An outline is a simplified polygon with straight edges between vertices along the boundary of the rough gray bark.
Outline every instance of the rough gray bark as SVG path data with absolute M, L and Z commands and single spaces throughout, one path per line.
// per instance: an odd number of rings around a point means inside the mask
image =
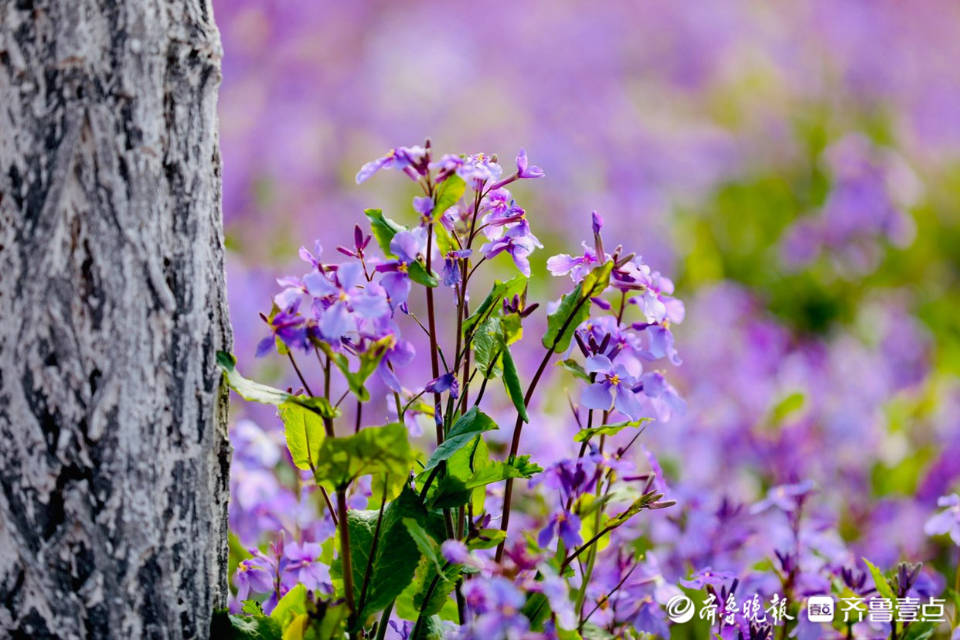
M 0 489 L 0 637 L 55 637 L 182 638 L 207 636 L 212 608 L 223 605 L 226 593 L 226 513 L 229 452 L 225 426 L 226 401 L 213 356 L 232 341 L 225 309 L 216 106 L 221 48 L 208 0 L 0 0 Z

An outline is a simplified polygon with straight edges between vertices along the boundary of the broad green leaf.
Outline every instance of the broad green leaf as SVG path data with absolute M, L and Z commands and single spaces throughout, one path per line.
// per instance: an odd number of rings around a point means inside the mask
M 293 619 L 302 614 L 306 614 L 307 598 L 307 592 L 304 584 L 297 584 L 280 599 L 270 616 L 273 620 L 277 621 L 281 628 L 286 629 Z
M 477 328 L 473 336 L 472 342 L 477 370 L 486 378 L 500 377 L 502 371 L 499 366 L 503 340 L 501 336 L 500 319 L 496 317 L 490 317 L 483 321 Z
M 497 425 L 490 417 L 483 413 L 476 407 L 472 407 L 469 411 L 457 419 L 452 426 L 443 443 L 439 445 L 430 457 L 421 473 L 427 473 L 443 461 L 448 460 L 453 454 L 473 440 L 476 435 L 483 432 L 498 429 Z
M 408 274 L 411 280 L 426 287 L 433 288 L 439 286 L 439 279 L 433 274 L 428 272 L 424 266 L 419 262 L 412 262 L 407 265 Z
M 544 623 L 551 613 L 551 609 L 546 596 L 539 592 L 533 592 L 528 594 L 526 602 L 520 611 L 530 622 L 530 628 L 534 631 L 543 631 L 543 627 Z
M 345 487 L 353 480 L 360 476 L 374 474 L 385 474 L 401 480 L 407 477 L 411 470 L 415 461 L 415 455 L 409 444 L 406 426 L 400 422 L 378 427 L 367 427 L 350 436 L 340 437 L 328 437 L 323 440 L 317 455 L 316 474 L 317 481 L 330 483 L 335 487 Z
M 409 517 L 404 517 L 402 523 L 409 536 L 421 554 L 429 561 L 436 566 L 437 570 L 441 570 L 445 562 L 442 556 L 440 546 L 436 540 L 426 531 L 416 519 Z
M 497 461 L 477 469 L 465 479 L 449 473 L 440 480 L 430 499 L 431 506 L 438 508 L 454 507 L 463 505 L 469 500 L 471 491 L 476 488 L 511 478 L 528 478 L 541 471 L 541 467 L 529 461 L 529 456 L 521 456 L 510 462 Z
M 466 184 L 458 175 L 452 174 L 438 185 L 435 195 L 435 205 L 431 217 L 432 222 L 438 220 L 440 216 L 459 201 L 465 190 Z
M 434 236 L 437 248 L 440 252 L 444 256 L 451 251 L 457 250 L 459 248 L 455 243 L 453 238 L 450 233 L 443 224 L 435 224 L 433 228 Z
M 370 219 L 372 232 L 385 256 L 389 258 L 395 257 L 390 248 L 390 244 L 393 238 L 396 233 L 405 229 L 403 226 L 388 218 L 384 217 L 381 210 L 377 209 L 367 209 L 364 213 Z
M 586 442 L 596 435 L 613 435 L 626 428 L 639 426 L 649 421 L 651 418 L 640 418 L 642 419 L 609 424 L 580 430 L 574 437 L 575 442 Z
M 456 581 L 460 574 L 460 567 L 456 565 L 451 565 L 444 568 L 432 562 L 425 556 L 421 556 L 413 580 L 396 600 L 396 610 L 398 617 L 415 622 L 422 608 L 425 616 L 432 616 L 440 612 L 450 600 L 451 594 L 455 587 Z M 434 583 L 435 578 L 436 582 L 427 599 L 430 585 Z
M 522 320 L 518 314 L 514 313 L 501 315 L 501 327 L 503 339 L 507 345 L 514 344 L 522 338 L 523 334 Z
M 371 561 L 371 553 L 378 515 L 378 511 L 366 511 L 352 510 L 348 512 L 348 521 L 355 601 L 359 606 L 364 578 L 369 564 L 370 575 L 360 620 L 384 608 L 398 596 L 412 580 L 420 558 L 421 552 L 409 533 L 405 522 L 409 521 L 417 524 L 431 522 L 431 517 L 421 504 L 417 496 L 408 488 L 404 488 L 399 497 L 388 504 L 384 510 L 378 542 Z M 434 530 L 443 525 L 435 515 L 432 521 Z
M 877 567 L 864 557 L 862 559 L 870 572 L 878 592 L 881 596 L 889 600 L 895 604 L 897 599 L 895 594 L 891 586 L 878 567 Z
M 524 422 L 529 422 L 518 372 L 507 345 L 501 342 L 502 348 L 503 376 L 503 381 L 508 394 L 517 410 L 519 415 Z
M 589 317 L 590 309 L 589 298 L 600 295 L 607 288 L 614 262 L 610 261 L 605 264 L 592 270 L 584 278 L 572 292 L 562 297 L 561 301 L 556 310 L 548 316 L 548 329 L 542 340 L 544 347 L 559 353 L 566 351 L 573 336 L 574 330 Z
M 211 637 L 220 638 L 227 640 L 282 640 L 282 629 L 277 621 L 269 617 L 261 615 L 251 616 L 231 615 L 225 610 L 215 611 L 211 625 Z
M 932 622 L 922 621 L 912 621 L 902 636 L 903 640 L 929 640 L 933 635 L 936 629 L 936 624 Z
M 228 352 L 220 351 L 217 355 L 217 363 L 223 371 L 228 385 L 239 395 L 248 401 L 279 406 L 285 403 L 295 403 L 313 412 L 322 417 L 337 418 L 340 414 L 339 410 L 333 407 L 328 400 L 322 398 L 294 395 L 273 387 L 250 380 L 242 376 L 236 369 L 236 358 Z
M 510 297 L 521 294 L 525 289 L 528 279 L 524 275 L 519 275 L 505 282 L 495 281 L 491 291 L 471 315 L 466 318 L 463 325 L 463 333 L 468 336 L 479 322 L 489 316 L 493 315 L 501 301 L 506 297 Z
M 286 440 L 294 465 L 301 469 L 309 470 L 314 468 L 318 460 L 319 449 L 325 437 L 325 429 L 323 419 L 315 413 L 294 402 L 288 401 L 280 405 L 279 412 L 284 424 L 284 431 Z

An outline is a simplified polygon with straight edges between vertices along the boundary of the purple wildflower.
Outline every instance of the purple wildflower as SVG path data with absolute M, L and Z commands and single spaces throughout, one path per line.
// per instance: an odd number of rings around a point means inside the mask
M 944 510 L 930 517 L 924 525 L 924 532 L 929 536 L 949 534 L 954 544 L 960 546 L 960 495 L 952 494 L 938 498 L 938 506 Z
M 377 159 L 364 164 L 356 175 L 356 183 L 360 184 L 382 169 L 398 169 L 404 171 L 411 179 L 416 180 L 425 172 L 425 160 L 428 156 L 428 150 L 418 145 L 409 147 L 398 147 L 391 150 L 385 155 Z

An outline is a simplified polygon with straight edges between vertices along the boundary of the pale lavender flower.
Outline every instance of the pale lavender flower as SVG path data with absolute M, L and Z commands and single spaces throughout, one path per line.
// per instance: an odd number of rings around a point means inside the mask
M 955 545 L 960 546 L 960 495 L 952 494 L 938 498 L 938 506 L 944 510 L 930 517 L 924 525 L 924 532 L 929 536 L 949 534 Z

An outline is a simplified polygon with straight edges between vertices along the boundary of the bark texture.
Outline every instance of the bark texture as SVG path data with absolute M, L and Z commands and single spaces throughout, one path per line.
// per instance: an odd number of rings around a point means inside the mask
M 231 345 L 225 305 L 216 106 L 222 51 L 208 0 L 0 0 L 0 490 L 0 637 L 59 638 L 205 638 L 213 607 L 223 606 L 226 593 L 226 517 L 229 453 L 225 427 L 226 399 L 215 364 L 215 351 Z

